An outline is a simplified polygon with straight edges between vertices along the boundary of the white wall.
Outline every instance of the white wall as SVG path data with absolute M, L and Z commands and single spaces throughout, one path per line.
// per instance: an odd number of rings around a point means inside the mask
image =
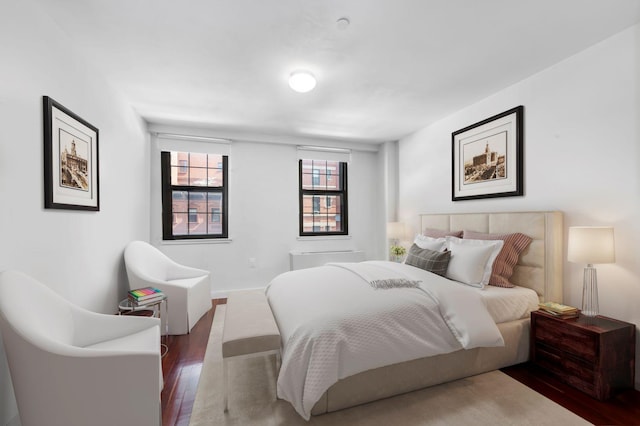
M 399 142 L 400 215 L 402 220 L 413 225 L 414 233 L 418 230 L 418 213 L 543 210 L 562 210 L 565 214 L 565 227 L 577 225 L 614 225 L 616 241 L 616 264 L 598 265 L 601 314 L 634 323 L 640 327 L 640 252 L 638 245 L 640 234 L 640 25 L 636 25 L 550 68 L 493 95 L 421 130 Z M 525 106 L 525 170 L 525 197 L 451 202 L 451 133 L 486 118 L 518 105 Z M 564 303 L 581 306 L 582 265 L 565 263 Z M 640 365 L 640 336 L 637 336 L 636 365 Z M 636 369 L 636 389 L 640 387 L 640 369 Z
M 160 158 L 156 137 L 152 137 L 151 165 L 151 242 L 176 261 L 211 271 L 212 297 L 223 297 L 231 290 L 265 287 L 276 275 L 289 270 L 289 251 L 364 250 L 368 259 L 379 259 L 384 257 L 383 241 L 379 237 L 384 234 L 384 218 L 377 213 L 384 210 L 384 195 L 379 192 L 380 182 L 377 147 L 363 147 L 353 150 L 348 168 L 349 237 L 299 237 L 298 200 L 298 165 L 296 145 L 287 143 L 257 142 L 232 138 L 229 160 L 229 241 L 162 242 L 161 213 Z M 203 136 L 201 129 L 171 129 L 177 133 Z M 250 267 L 249 258 L 256 259 L 256 267 Z M 300 144 L 307 145 L 318 142 L 300 140 Z M 324 145 L 331 145 L 331 141 L 325 141 Z M 209 136 L 221 136 L 210 132 Z
M 125 244 L 131 239 L 149 239 L 149 198 L 148 139 L 145 125 L 124 101 L 118 93 L 110 87 L 97 70 L 88 65 L 77 52 L 70 48 L 70 40 L 30 1 L 3 2 L 0 6 L 0 111 L 0 193 L 2 204 L 0 211 L 0 270 L 18 269 L 40 280 L 68 299 L 91 310 L 113 314 L 117 309 L 117 300 L 125 295 L 126 281 L 122 259 L 122 251 Z M 42 95 L 48 95 L 99 128 L 100 204 L 101 212 L 86 212 L 44 209 Z M 0 342 L 0 425 L 18 424 L 17 412 L 4 351 Z

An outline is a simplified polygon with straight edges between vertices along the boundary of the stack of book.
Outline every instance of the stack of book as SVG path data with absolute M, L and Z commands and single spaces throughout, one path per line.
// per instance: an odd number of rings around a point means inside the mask
M 164 299 L 164 293 L 160 290 L 156 288 L 152 287 L 147 287 L 143 288 L 128 291 L 128 298 L 133 306 L 142 306 L 159 301 Z
M 578 317 L 579 313 L 578 309 L 574 307 L 553 302 L 545 302 L 543 303 L 539 303 L 539 309 L 547 313 L 559 318 L 565 319 Z

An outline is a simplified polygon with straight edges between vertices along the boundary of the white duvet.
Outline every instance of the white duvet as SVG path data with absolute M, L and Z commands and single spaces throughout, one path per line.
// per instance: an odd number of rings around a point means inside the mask
M 341 379 L 367 370 L 423 357 L 447 353 L 464 348 L 504 346 L 503 339 L 476 289 L 455 282 L 412 266 L 392 262 L 372 261 L 363 263 L 385 269 L 384 280 L 393 277 L 420 281 L 418 288 L 375 289 L 359 274 L 356 264 L 334 265 L 288 272 L 276 277 L 267 288 L 266 293 L 280 331 L 283 343 L 282 364 L 277 384 L 279 397 L 290 402 L 300 415 L 308 421 L 311 409 L 329 387 Z M 370 280 L 371 267 L 364 276 Z

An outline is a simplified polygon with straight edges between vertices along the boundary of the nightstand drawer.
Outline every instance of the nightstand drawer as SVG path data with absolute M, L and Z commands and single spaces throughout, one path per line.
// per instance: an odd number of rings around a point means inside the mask
M 536 363 L 558 377 L 583 391 L 593 395 L 595 379 L 596 375 L 592 365 L 579 359 L 569 357 L 567 354 L 539 343 L 534 350 Z
M 570 326 L 570 322 L 567 322 L 567 326 L 560 325 L 557 320 L 540 316 L 537 319 L 539 326 L 535 328 L 533 339 L 534 339 L 558 350 L 572 354 L 591 362 L 596 362 L 598 355 L 598 344 L 597 340 L 598 336 L 575 327 Z

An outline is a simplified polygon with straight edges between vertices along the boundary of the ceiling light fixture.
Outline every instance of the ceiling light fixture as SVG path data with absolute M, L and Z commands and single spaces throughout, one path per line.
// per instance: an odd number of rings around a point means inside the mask
M 305 71 L 296 71 L 290 74 L 289 81 L 289 86 L 295 91 L 301 93 L 305 93 L 310 91 L 314 89 L 316 85 L 316 80 L 312 73 Z
M 336 21 L 336 27 L 340 30 L 344 30 L 350 25 L 350 21 L 348 18 L 344 17 L 340 18 Z

